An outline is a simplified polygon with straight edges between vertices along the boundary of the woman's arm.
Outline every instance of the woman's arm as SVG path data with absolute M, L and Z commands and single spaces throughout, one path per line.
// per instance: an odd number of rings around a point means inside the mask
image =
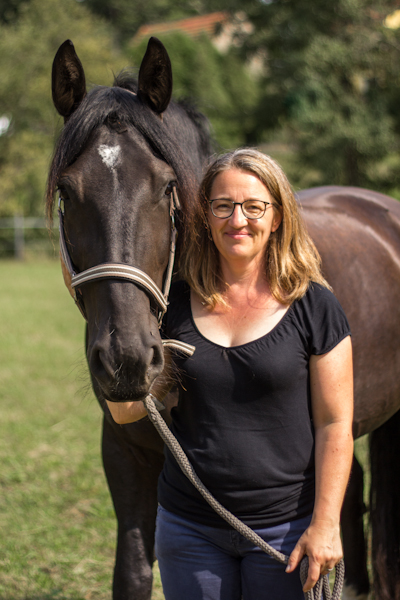
M 314 586 L 321 574 L 326 574 L 342 557 L 342 548 L 340 536 L 340 514 L 352 463 L 353 449 L 352 424 L 353 416 L 353 379 L 351 339 L 349 335 L 329 352 L 320 356 L 312 356 L 310 360 L 310 372 L 312 411 L 315 430 L 315 451 L 316 489 L 315 504 L 311 524 L 299 540 L 290 557 L 287 571 L 291 572 L 296 568 L 305 553 L 309 559 L 308 577 L 303 589 L 306 593 Z
M 114 420 L 118 424 L 125 424 L 137 421 L 147 416 L 147 412 L 142 401 L 114 402 L 106 400 L 109 409 Z M 151 394 L 161 401 L 168 393 L 175 383 L 172 372 L 172 361 L 170 351 L 166 347 L 164 350 L 164 370 L 156 379 L 150 389 Z

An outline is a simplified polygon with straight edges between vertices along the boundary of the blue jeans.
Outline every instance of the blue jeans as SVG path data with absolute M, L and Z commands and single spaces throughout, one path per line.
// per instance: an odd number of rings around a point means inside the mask
M 221 529 L 202 525 L 182 518 L 159 506 L 156 524 L 156 555 L 159 565 L 165 599 L 172 600 L 304 600 L 298 569 L 290 574 L 285 573 L 285 566 L 277 562 L 233 529 Z M 308 526 L 311 520 L 311 516 L 281 525 L 255 530 L 261 537 L 276 549 L 288 555 L 293 549 L 299 538 Z

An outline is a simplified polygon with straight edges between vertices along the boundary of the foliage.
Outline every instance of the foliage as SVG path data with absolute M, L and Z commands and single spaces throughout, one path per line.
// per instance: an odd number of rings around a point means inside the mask
M 125 42 L 135 35 L 140 26 L 152 23 L 157 23 L 185 18 L 222 10 L 230 4 L 227 0 L 137 0 L 134 3 L 129 0 L 84 0 L 87 5 L 95 14 L 105 18 L 113 25 L 118 33 L 118 37 L 120 41 Z
M 61 3 L 54 0 L 31 0 L 30 4 L 21 4 L 19 19 L 10 25 L 0 25 L 0 117 L 6 114 L 11 121 L 10 129 L 0 137 L 0 216 L 7 216 L 17 212 L 27 215 L 43 214 L 42 206 L 48 165 L 51 156 L 56 128 L 62 121 L 57 116 L 51 100 L 51 65 L 57 48 L 65 39 L 70 38 L 75 42 L 78 53 L 86 67 L 88 83 L 109 83 L 112 79 L 112 69 L 125 67 L 125 60 L 113 45 L 112 29 L 100 19 L 95 19 L 85 8 L 74 0 L 65 0 Z
M 23 0 L 0 0 L 0 22 L 9 23 L 13 21 L 17 18 L 19 11 L 19 7 Z
M 72 39 L 86 71 L 88 87 L 94 83 L 111 85 L 113 74 L 130 64 L 140 64 L 146 45 L 145 40 L 140 47 L 122 52 L 115 43 L 115 29 L 103 19 L 93 16 L 87 7 L 88 2 L 80 3 L 75 0 L 31 0 L 19 4 L 17 17 L 7 24 L 0 23 L 0 118 L 6 117 L 12 122 L 8 130 L 0 134 L 0 218 L 16 214 L 41 215 L 46 177 L 57 130 L 62 124 L 54 109 L 51 99 L 51 64 L 58 46 L 67 38 Z M 249 76 L 235 49 L 222 56 L 206 37 L 196 41 L 182 34 L 164 37 L 171 55 L 175 78 L 174 95 L 192 97 L 210 118 L 219 144 L 225 148 L 246 143 L 250 132 L 254 129 L 253 114 L 258 92 L 257 82 Z M 169 5 L 170 17 L 180 7 Z M 204 2 L 197 9 L 208 7 Z M 152 8 L 158 11 L 156 2 Z
M 255 29 L 245 42 L 246 52 L 250 54 L 262 50 L 267 57 L 262 99 L 258 109 L 257 125 L 265 140 L 266 131 L 282 129 L 297 149 L 299 166 L 319 170 L 318 183 L 361 185 L 387 190 L 399 183 L 399 147 L 400 115 L 398 111 L 399 87 L 398 62 L 400 45 L 398 32 L 386 28 L 383 23 L 384 17 L 393 11 L 393 3 L 388 1 L 354 0 L 337 0 L 327 3 L 323 0 L 280 0 L 266 3 L 250 1 L 243 5 Z
M 249 74 L 247 66 L 238 55 L 237 49 L 233 47 L 224 55 L 216 49 L 206 35 L 195 40 L 181 32 L 158 36 L 166 47 L 172 63 L 174 86 L 174 97 L 179 98 L 186 98 L 193 102 L 210 120 L 216 140 L 221 148 L 230 148 L 248 143 L 249 137 L 255 126 L 253 115 L 258 101 L 259 87 L 258 80 Z M 131 48 L 131 62 L 138 65 L 145 51 L 147 41 L 141 43 Z
M 243 0 L 240 4 L 235 0 L 191 0 L 187 3 L 155 0 L 133 4 L 125 0 L 63 0 L 0 0 L 0 218 L 14 214 L 41 215 L 45 181 L 57 130 L 62 124 L 51 102 L 50 85 L 51 62 L 58 47 L 67 37 L 72 39 L 85 68 L 88 84 L 112 84 L 112 74 L 129 65 L 140 65 L 146 41 L 134 47 L 127 41 L 143 22 L 157 22 L 229 8 L 233 13 L 239 8 L 246 11 L 253 28 L 251 33 L 242 32 L 239 43 L 222 55 L 206 36 L 195 40 L 179 32 L 161 36 L 172 58 L 175 97 L 188 97 L 209 117 L 220 148 L 258 144 L 282 161 L 296 187 L 323 184 L 347 184 L 371 187 L 400 197 L 400 78 L 398 68 L 400 49 L 400 30 L 391 30 L 383 25 L 384 17 L 394 9 L 390 0 L 336 0 L 332 2 L 300 0 Z M 264 59 L 265 68 L 262 79 L 253 77 L 245 59 L 255 55 Z M 10 120 L 10 128 L 5 132 L 3 116 Z

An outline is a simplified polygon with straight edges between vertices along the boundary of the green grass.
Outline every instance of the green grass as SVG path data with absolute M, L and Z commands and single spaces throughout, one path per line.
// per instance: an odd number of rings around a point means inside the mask
M 27 262 L 2 261 L 0 265 L 1 292 L 0 297 L 0 528 L 0 600 L 103 600 L 111 598 L 111 582 L 114 559 L 116 522 L 100 459 L 101 412 L 91 390 L 83 350 L 84 322 L 63 284 L 60 267 L 57 261 Z M 162 600 L 163 596 L 157 570 L 153 600 Z
M 107 600 L 111 598 L 111 582 L 114 559 L 116 522 L 100 459 L 101 412 L 91 390 L 83 350 L 84 321 L 64 286 L 58 261 L 0 262 L 1 293 L 0 298 L 0 491 L 0 600 Z M 155 566 L 155 580 L 153 600 L 164 600 L 158 570 Z M 365 437 L 357 441 L 356 451 L 359 458 L 365 465 L 367 449 Z

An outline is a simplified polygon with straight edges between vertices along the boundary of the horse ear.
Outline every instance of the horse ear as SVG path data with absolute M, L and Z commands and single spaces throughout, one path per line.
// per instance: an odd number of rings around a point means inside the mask
M 140 67 L 138 80 L 138 94 L 145 103 L 149 105 L 152 110 L 158 114 L 163 113 L 167 108 L 171 99 L 172 91 L 172 72 L 171 63 L 167 52 L 163 44 L 156 37 L 151 37 L 148 43 L 147 49 Z
M 76 109 L 82 101 L 86 94 L 85 74 L 81 63 L 75 51 L 74 45 L 70 40 L 66 40 L 59 48 L 54 58 L 52 70 L 52 96 L 55 107 L 59 113 L 66 120 Z

